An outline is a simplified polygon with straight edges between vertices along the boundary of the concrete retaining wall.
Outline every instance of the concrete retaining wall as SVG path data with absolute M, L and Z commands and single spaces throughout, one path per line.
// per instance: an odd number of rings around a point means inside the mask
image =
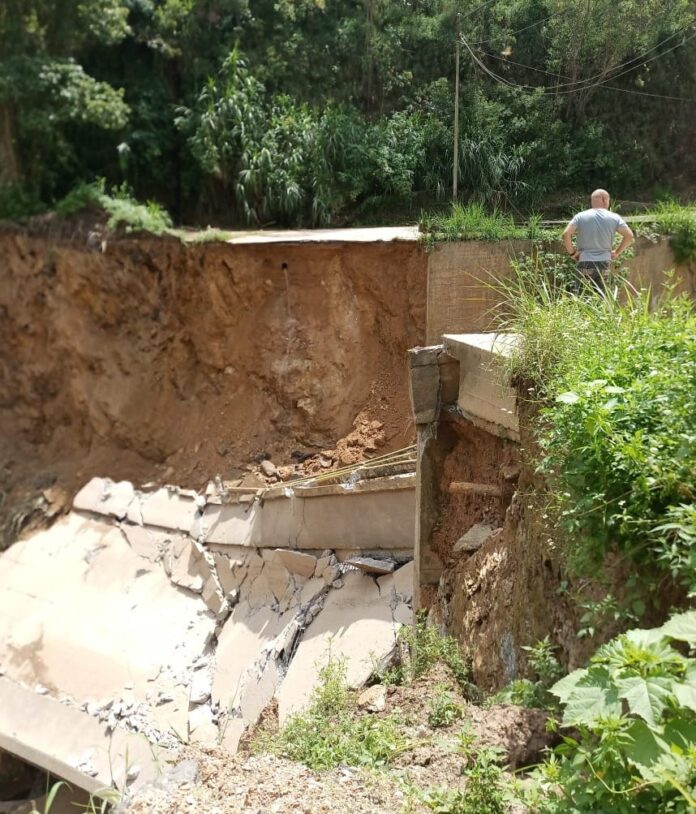
M 479 333 L 495 329 L 496 306 L 502 301 L 496 286 L 511 275 L 510 259 L 521 254 L 529 254 L 534 246 L 531 241 L 516 240 L 496 242 L 469 241 L 438 244 L 428 256 L 426 343 L 430 345 L 439 344 L 444 333 Z M 677 265 L 666 237 L 655 243 L 640 237 L 636 242 L 635 256 L 626 261 L 630 270 L 629 281 L 638 288 L 651 286 L 657 292 L 665 282 L 665 271 L 675 268 L 678 291 L 696 293 L 696 264 Z M 559 253 L 565 250 L 558 244 Z

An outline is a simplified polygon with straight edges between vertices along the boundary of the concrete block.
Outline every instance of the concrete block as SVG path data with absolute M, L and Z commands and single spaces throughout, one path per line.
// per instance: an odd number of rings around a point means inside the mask
M 410 393 L 415 424 L 425 424 L 433 422 L 438 415 L 440 387 L 440 379 L 439 366 L 436 363 L 412 368 L 410 375 Z
M 191 540 L 185 539 L 178 555 L 174 555 L 171 567 L 171 578 L 173 582 L 196 593 L 202 593 L 206 578 L 209 573 L 202 557 Z
M 217 740 L 218 730 L 213 721 L 213 714 L 210 706 L 206 704 L 201 704 L 190 711 L 188 720 L 189 724 L 188 728 L 189 738 L 195 742 L 213 742 Z
M 444 345 L 432 345 L 432 346 L 412 348 L 408 350 L 407 355 L 410 368 L 437 364 L 440 355 L 444 349 Z
M 453 547 L 453 551 L 457 553 L 466 552 L 475 552 L 483 545 L 493 532 L 493 528 L 485 524 L 475 524 L 463 535 L 459 539 Z
M 397 569 L 393 574 L 382 577 L 377 580 L 380 587 L 380 591 L 385 592 L 393 590 L 396 596 L 400 597 L 404 601 L 410 603 L 413 594 L 414 582 L 414 563 L 412 561 Z
M 171 535 L 166 532 L 160 532 L 154 529 L 147 529 L 142 526 L 125 523 L 121 525 L 121 529 L 133 551 L 140 556 L 152 562 L 156 562 L 162 559 L 165 550 L 171 540 Z
M 95 513 L 123 519 L 127 515 L 129 507 L 135 496 L 134 486 L 128 481 L 114 482 L 107 478 L 94 477 L 78 492 L 73 501 L 73 508 L 77 510 Z
M 346 564 L 352 566 L 365 573 L 376 575 L 384 575 L 394 572 L 396 563 L 392 560 L 384 560 L 367 557 L 355 557 L 346 561 Z
M 220 703 L 221 707 L 228 710 L 236 707 L 240 700 L 240 694 L 245 674 L 261 656 L 263 650 L 281 631 L 288 622 L 268 607 L 254 609 L 248 602 L 244 601 L 234 608 L 218 639 L 212 689 L 213 701 Z
M 319 671 L 329 657 L 346 657 L 347 681 L 350 687 L 360 687 L 374 671 L 375 664 L 383 660 L 392 652 L 396 642 L 396 627 L 393 620 L 389 596 L 382 596 L 374 580 L 358 572 L 345 575 L 345 585 L 342 590 L 330 591 L 326 598 L 323 608 L 311 624 L 299 644 L 286 676 L 276 695 L 279 706 L 279 718 L 282 726 L 289 715 L 304 708 L 312 691 L 317 684 Z
M 315 577 L 306 582 L 302 588 L 299 601 L 301 605 L 305 605 L 311 602 L 322 592 L 326 589 L 326 584 L 322 577 Z
M 205 536 L 205 542 L 248 547 L 256 545 L 260 537 L 257 525 L 261 510 L 260 504 L 256 502 L 252 504 L 233 504 L 221 506 L 207 505 L 203 512 L 202 525 L 206 531 Z
M 182 495 L 171 489 L 162 488 L 153 493 L 140 495 L 139 501 L 135 500 L 131 503 L 127 515 L 130 522 L 183 531 L 187 533 L 191 530 L 198 513 L 198 509 L 195 499 L 186 495 Z
M 277 556 L 288 571 L 308 579 L 314 575 L 317 564 L 317 558 L 310 554 L 286 549 L 276 549 Z

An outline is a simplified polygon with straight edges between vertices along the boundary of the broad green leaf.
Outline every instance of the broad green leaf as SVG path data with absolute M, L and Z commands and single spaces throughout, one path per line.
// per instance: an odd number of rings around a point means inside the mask
M 691 610 L 671 617 L 662 627 L 661 630 L 663 634 L 677 640 L 686 642 L 693 646 L 696 645 L 696 610 Z
M 571 694 L 566 703 L 563 719 L 564 726 L 581 725 L 593 726 L 600 719 L 610 717 L 617 717 L 621 714 L 622 706 L 615 687 L 587 686 L 578 686 Z
M 624 634 L 627 639 L 634 644 L 640 647 L 646 647 L 652 644 L 659 643 L 666 636 L 661 628 L 652 628 L 648 629 L 636 629 L 630 630 Z
M 673 696 L 673 688 L 674 682 L 671 678 L 631 676 L 631 677 L 615 680 L 619 698 L 626 699 L 630 712 L 642 718 L 653 728 L 658 727 L 658 722 L 669 701 Z
M 680 705 L 696 712 L 696 686 L 691 683 L 680 683 L 674 685 L 673 691 Z
M 663 753 L 669 752 L 669 744 L 658 732 L 652 729 L 643 720 L 635 720 L 627 730 L 628 742 L 625 748 L 627 758 L 640 769 L 651 765 L 657 761 Z
M 574 392 L 566 392 L 557 396 L 556 401 L 560 403 L 569 404 L 575 404 L 580 400 L 580 396 Z
M 584 678 L 587 674 L 587 669 L 576 669 L 557 682 L 550 688 L 550 692 L 559 698 L 562 703 L 566 702 L 580 680 Z

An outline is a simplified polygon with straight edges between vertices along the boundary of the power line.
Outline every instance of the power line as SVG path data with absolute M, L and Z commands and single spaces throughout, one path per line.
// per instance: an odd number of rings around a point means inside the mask
M 526 26 L 506 34 L 506 36 L 511 37 L 515 36 L 539 25 L 557 16 L 563 16 L 569 13 L 570 9 L 563 9 L 549 15 Z M 498 38 L 493 37 L 486 40 L 478 41 L 471 44 L 475 46 L 489 43 L 494 41 Z
M 696 104 L 696 99 L 659 94 L 631 89 L 621 88 L 603 83 L 597 87 L 602 87 L 609 90 L 643 96 L 668 100 L 679 101 Z M 518 62 L 511 59 L 487 52 L 484 52 L 486 56 L 502 62 L 517 66 L 546 75 L 553 78 L 569 79 L 567 76 L 551 72 Z
M 494 0 L 484 0 L 486 1 L 476 7 L 472 10 L 466 13 L 461 15 L 462 19 L 470 16 L 494 2 Z
M 661 57 L 682 46 L 696 36 L 696 30 L 687 38 L 668 49 L 652 57 L 645 59 L 648 54 L 660 47 L 694 23 L 692 22 L 667 37 L 659 43 L 638 56 L 617 65 L 609 70 L 614 71 L 623 68 L 627 69 L 611 75 L 602 72 L 580 80 L 556 84 L 552 89 L 546 86 L 534 86 L 512 82 L 489 69 L 476 55 L 467 41 L 462 36 L 462 41 L 477 65 L 488 75 L 496 81 L 508 86 L 528 90 L 541 90 L 546 93 L 563 94 L 573 93 L 579 90 L 598 86 L 624 75 L 639 66 L 626 67 L 633 63 L 638 63 L 642 66 Z

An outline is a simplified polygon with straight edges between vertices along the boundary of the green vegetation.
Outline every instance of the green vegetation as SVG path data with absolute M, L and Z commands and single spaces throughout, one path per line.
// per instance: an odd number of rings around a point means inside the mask
M 371 716 L 358 717 L 354 713 L 353 695 L 348 689 L 345 682 L 346 669 L 344 661 L 330 660 L 320 673 L 320 682 L 313 693 L 309 709 L 304 713 L 293 716 L 279 733 L 269 736 L 261 736 L 256 744 L 256 748 L 303 763 L 315 770 L 329 769 L 342 764 L 353 766 L 383 767 L 410 745 L 397 719 L 393 716 L 379 718 Z
M 693 648 L 696 643 L 696 613 L 691 611 L 673 617 L 660 629 L 634 630 L 615 639 L 599 649 L 586 669 L 577 670 L 557 683 L 551 690 L 564 705 L 562 725 L 573 728 L 577 735 L 565 735 L 562 744 L 536 774 L 537 783 L 529 794 L 530 809 L 538 814 L 556 814 L 571 811 L 581 814 L 609 811 L 619 814 L 653 814 L 659 812 L 686 814 L 696 809 L 696 659 L 684 655 L 684 645 Z
M 425 214 L 421 217 L 420 226 L 424 242 L 428 245 L 440 241 L 475 240 L 484 240 L 495 241 L 516 239 L 551 240 L 559 237 L 559 230 L 541 229 L 539 216 L 532 216 L 525 225 L 516 225 L 512 217 L 494 208 L 489 212 L 483 204 L 474 202 L 467 205 L 453 204 L 448 213 Z
M 109 193 L 105 193 L 105 184 L 103 180 L 95 183 L 78 185 L 56 205 L 55 211 L 59 216 L 68 217 L 89 209 L 103 209 L 109 216 L 107 223 L 108 228 L 113 229 L 124 227 L 127 232 L 144 231 L 160 234 L 168 230 L 172 225 L 170 216 L 155 202 L 140 203 L 133 198 L 126 185 L 114 189 Z
M 463 707 L 441 686 L 436 687 L 436 695 L 431 698 L 429 704 L 428 723 L 432 728 L 449 727 L 456 721 L 463 717 Z
M 437 206 L 452 198 L 455 28 L 458 13 L 463 41 L 460 74 L 458 175 L 459 201 L 478 201 L 507 211 L 530 210 L 560 189 L 583 195 L 599 184 L 621 194 L 693 175 L 693 107 L 672 97 L 693 98 L 696 88 L 696 55 L 689 45 L 693 12 L 688 0 L 670 3 L 627 1 L 620 30 L 614 25 L 615 5 L 605 0 L 582 6 L 567 0 L 494 0 L 482 7 L 459 0 L 420 0 L 405 5 L 394 0 L 259 0 L 91 0 L 57 5 L 49 0 L 4 0 L 0 14 L 0 217 L 18 218 L 51 207 L 79 183 L 105 176 L 109 187 L 127 182 L 137 199 L 159 201 L 182 223 L 320 224 Z
M 554 654 L 556 647 L 552 644 L 548 636 L 534 645 L 522 648 L 528 653 L 527 660 L 532 673 L 536 676 L 534 680 L 528 679 L 516 679 L 509 684 L 501 691 L 489 699 L 491 703 L 513 704 L 531 708 L 554 709 L 556 704 L 550 690 L 551 685 L 558 679 L 562 672 L 560 665 Z
M 438 663 L 442 663 L 448 667 L 465 696 L 477 695 L 477 690 L 470 682 L 470 670 L 461 653 L 458 643 L 453 637 L 444 635 L 437 629 L 427 623 L 427 615 L 422 612 L 417 615 L 415 625 L 401 628 L 399 635 L 399 657 L 396 664 L 382 673 L 378 672 L 376 676 L 379 681 L 388 685 L 402 685 L 413 681 L 422 676 Z
M 662 234 L 670 235 L 670 243 L 677 262 L 687 262 L 696 260 L 696 204 L 691 204 L 687 206 L 682 206 L 672 201 L 663 203 L 649 214 L 654 215 L 657 227 Z
M 596 573 L 610 551 L 630 562 L 637 581 L 651 592 L 657 588 L 661 576 L 671 576 L 693 592 L 696 582 L 691 544 L 695 534 L 693 504 L 696 493 L 696 414 L 693 409 L 693 395 L 696 390 L 696 316 L 688 299 L 666 296 L 651 310 L 651 294 L 623 291 L 623 305 L 609 291 L 606 296 L 571 296 L 544 280 L 534 288 L 525 279 L 519 285 L 507 324 L 521 333 L 525 340 L 510 362 L 517 379 L 530 383 L 536 397 L 541 400 L 538 426 L 539 468 L 545 475 L 566 537 L 570 566 L 582 574 Z
M 458 751 L 464 758 L 462 773 L 466 778 L 465 790 L 432 789 L 415 793 L 423 802 L 437 814 L 504 814 L 508 809 L 507 803 L 509 799 L 506 789 L 509 784 L 500 765 L 501 761 L 501 751 L 494 747 L 482 747 L 475 750 L 471 737 L 465 734 L 460 737 Z

